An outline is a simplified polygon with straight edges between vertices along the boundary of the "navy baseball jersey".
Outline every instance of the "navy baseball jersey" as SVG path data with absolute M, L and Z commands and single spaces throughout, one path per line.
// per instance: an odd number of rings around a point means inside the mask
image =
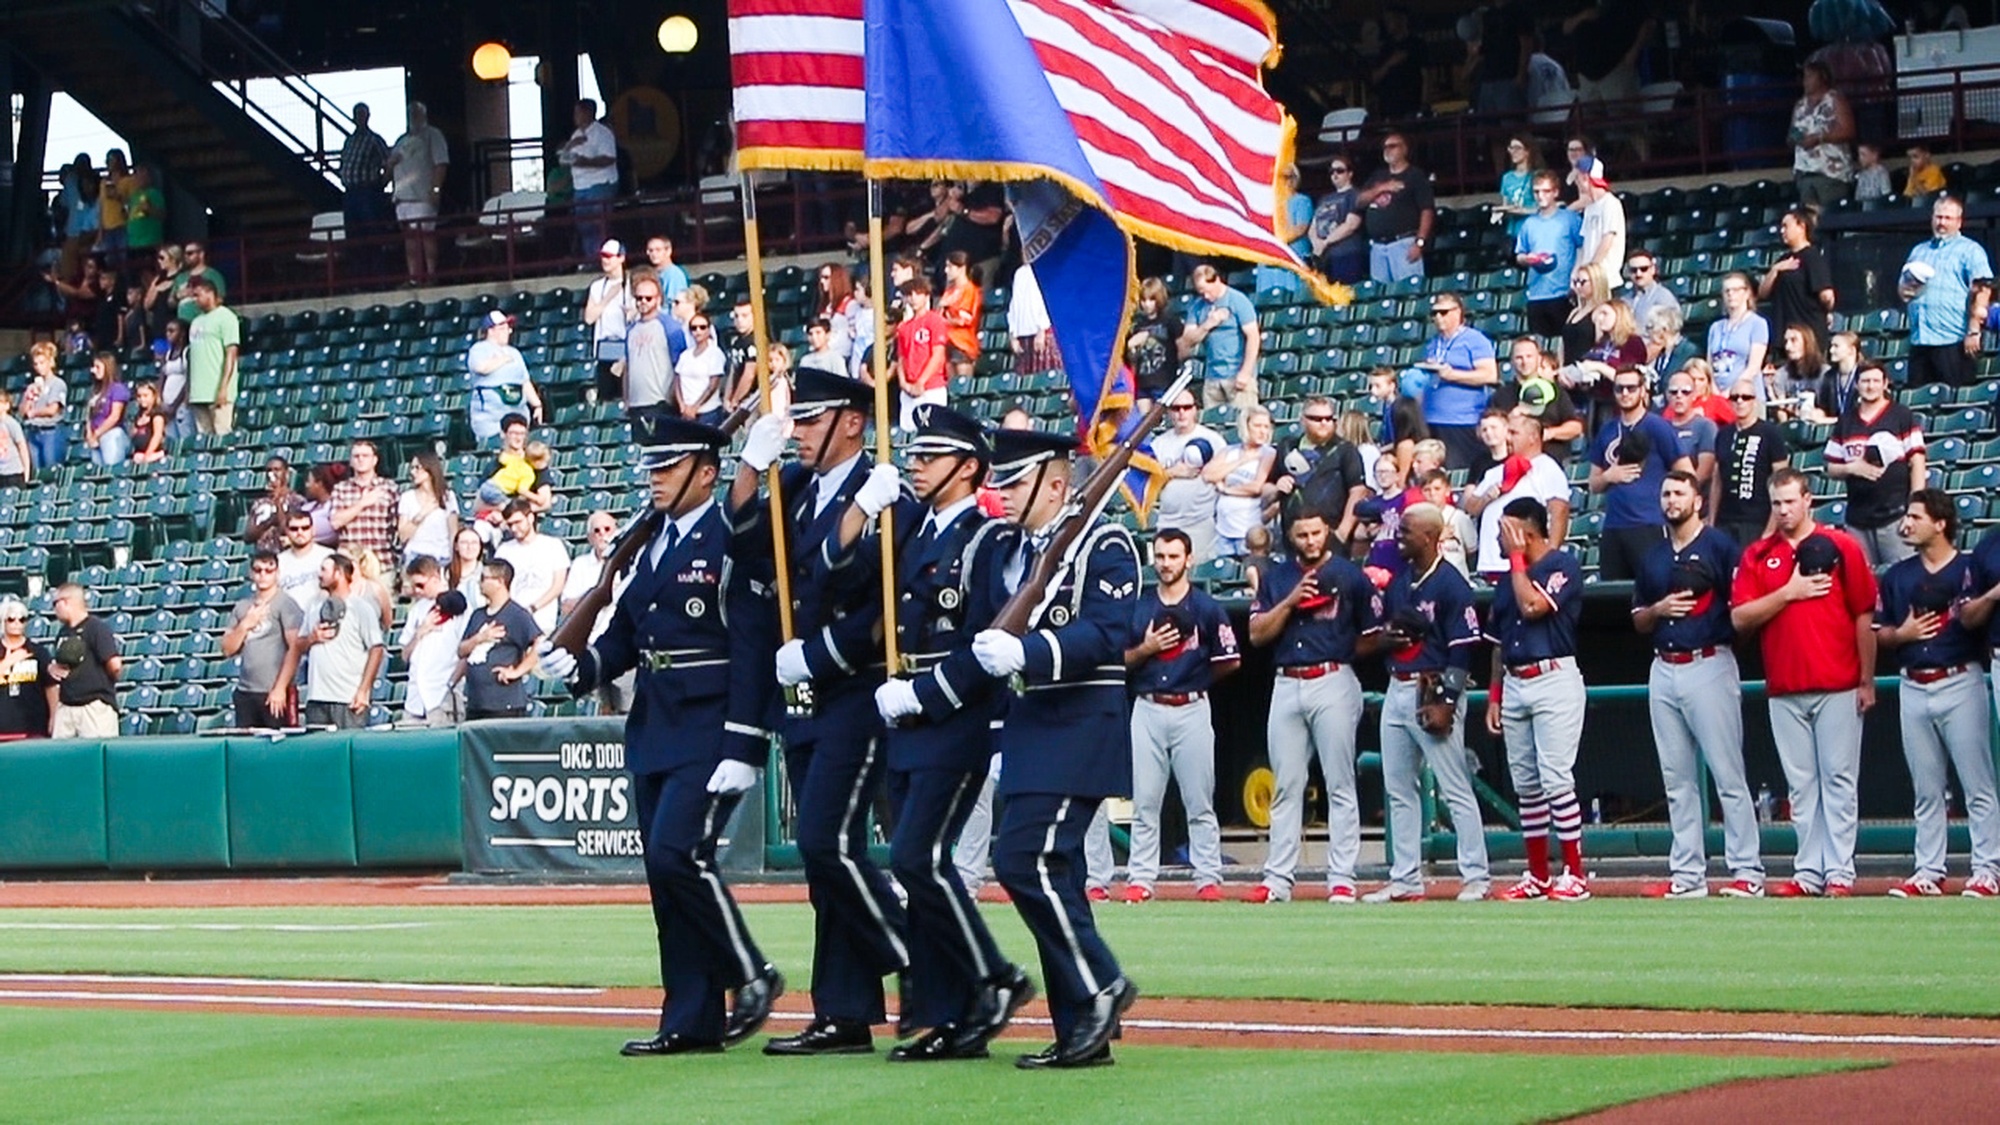
M 1137 646 L 1153 623 L 1164 617 L 1172 618 L 1182 634 L 1178 645 L 1157 654 L 1129 673 L 1130 689 L 1141 694 L 1190 694 L 1208 691 L 1213 685 L 1215 668 L 1241 660 L 1237 636 L 1225 610 L 1203 590 L 1191 588 L 1184 598 L 1170 608 L 1161 601 L 1157 589 L 1149 590 L 1139 598 L 1130 645 Z
M 1729 535 L 1714 528 L 1703 528 L 1685 548 L 1676 552 L 1670 539 L 1664 537 L 1643 556 L 1634 577 L 1633 602 L 1635 609 L 1658 602 L 1674 592 L 1693 592 L 1695 605 L 1685 618 L 1659 618 L 1650 637 L 1657 652 L 1685 652 L 1733 643 L 1735 633 L 1730 614 L 1729 595 L 1741 550 Z
M 1577 655 L 1577 630 L 1582 611 L 1582 571 L 1577 559 L 1565 550 L 1553 549 L 1528 568 L 1528 578 L 1554 606 L 1554 611 L 1532 621 L 1523 617 L 1514 595 L 1511 576 L 1497 584 L 1491 611 L 1492 638 L 1499 647 L 1502 664 L 1513 666 Z
M 1975 593 L 1982 593 L 2000 582 L 2000 528 L 1994 528 L 1985 534 L 1971 552 L 1974 573 Z M 2000 614 L 1995 614 L 1988 622 L 1985 641 L 1989 648 L 2000 648 Z
M 1380 595 L 1357 565 L 1335 556 L 1319 566 L 1319 593 L 1295 606 L 1274 647 L 1274 662 L 1281 667 L 1303 666 L 1330 662 L 1353 663 L 1359 636 L 1377 626 L 1381 611 Z M 1271 564 L 1253 605 L 1252 614 L 1266 612 L 1284 600 L 1304 577 L 1304 569 L 1295 561 L 1288 559 Z
M 1408 634 L 1417 628 L 1417 643 L 1389 651 L 1386 664 L 1392 673 L 1438 672 L 1450 666 L 1470 670 L 1474 652 L 1483 637 L 1473 591 L 1463 573 L 1440 558 L 1427 574 L 1419 576 L 1407 569 L 1392 580 L 1384 597 L 1383 627 Z
M 1980 662 L 1987 647 L 1984 638 L 1965 628 L 1958 617 L 1963 604 L 1986 588 L 1978 585 L 1973 561 L 1961 551 L 1935 573 L 1928 570 L 1921 557 L 1911 557 L 1895 563 L 1880 577 L 1875 621 L 1879 627 L 1898 628 L 1913 611 L 1942 614 L 1946 621 L 1938 635 L 1927 641 L 1904 644 L 1893 649 L 1898 666 L 1904 669 L 1933 669 Z

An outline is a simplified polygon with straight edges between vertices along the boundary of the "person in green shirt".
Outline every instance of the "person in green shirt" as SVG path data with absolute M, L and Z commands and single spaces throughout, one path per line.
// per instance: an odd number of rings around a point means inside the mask
M 227 434 L 232 431 L 241 337 L 240 321 L 236 314 L 222 304 L 222 297 L 215 285 L 203 277 L 197 277 L 188 286 L 200 310 L 190 326 L 188 403 L 193 409 L 197 430 L 203 434 Z
M 166 207 L 163 194 L 154 184 L 150 167 L 142 164 L 134 168 L 132 175 L 132 191 L 125 204 L 126 214 L 125 230 L 128 253 L 142 257 L 140 251 L 151 251 L 163 242 Z
M 177 316 L 191 323 L 203 312 L 198 306 L 192 290 L 195 280 L 206 280 L 215 290 L 219 301 L 226 298 L 226 284 L 220 272 L 207 264 L 204 244 L 191 240 L 183 247 L 184 270 L 175 278 L 175 294 L 178 301 Z

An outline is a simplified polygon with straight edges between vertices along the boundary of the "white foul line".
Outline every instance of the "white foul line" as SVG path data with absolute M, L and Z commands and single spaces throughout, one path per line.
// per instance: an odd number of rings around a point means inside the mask
M 328 933 L 403 930 L 429 927 L 431 923 L 417 922 L 357 923 L 353 924 L 216 923 L 89 923 L 67 922 L 0 922 L 0 930 L 31 931 L 63 931 L 154 932 L 168 931 Z
M 510 986 L 504 985 L 382 982 L 306 978 L 295 979 L 269 978 L 101 974 L 21 974 L 0 974 L 0 984 L 58 984 L 191 985 L 213 987 L 243 987 L 281 989 L 402 992 L 479 993 L 518 995 L 602 995 L 606 989 L 593 986 Z

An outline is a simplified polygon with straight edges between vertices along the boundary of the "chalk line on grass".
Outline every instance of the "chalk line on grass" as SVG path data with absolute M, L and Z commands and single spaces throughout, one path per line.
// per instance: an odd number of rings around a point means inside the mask
M 99 923 L 77 922 L 0 922 L 0 930 L 14 931 L 99 932 L 154 932 L 177 931 L 223 932 L 334 933 L 400 930 L 427 928 L 432 922 L 396 922 L 337 924 L 243 923 Z
M 296 978 L 57 973 L 0 973 L 0 984 L 66 984 L 173 985 L 370 992 L 457 993 L 516 995 L 593 996 L 605 994 L 605 989 L 594 986 L 537 986 L 366 981 L 313 978 Z

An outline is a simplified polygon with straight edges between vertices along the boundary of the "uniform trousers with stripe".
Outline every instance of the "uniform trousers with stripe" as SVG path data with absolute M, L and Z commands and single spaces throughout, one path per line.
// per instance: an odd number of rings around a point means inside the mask
M 1095 926 L 1085 886 L 1084 836 L 1100 800 L 1034 793 L 1007 796 L 994 852 L 994 872 L 1036 940 L 1057 1041 L 1066 1041 L 1079 1020 L 1089 1011 L 1094 996 L 1121 978 L 1119 965 Z
M 1215 775 L 1214 736 L 1209 699 L 1172 707 L 1142 696 L 1134 704 L 1131 723 L 1133 748 L 1134 806 L 1128 874 L 1131 884 L 1152 887 L 1160 867 L 1162 811 L 1169 775 L 1177 782 L 1187 818 L 1190 860 L 1198 887 L 1222 883 L 1222 859 L 1219 826 L 1214 809 Z
M 795 835 L 815 913 L 812 991 L 815 1015 L 824 1019 L 875 1024 L 887 1020 L 882 978 L 907 968 L 904 910 L 884 874 L 868 855 L 869 812 L 886 770 L 883 729 L 870 691 L 859 688 L 827 692 L 819 700 L 811 739 L 787 740 L 785 758 L 796 809 Z
M 1006 964 L 953 860 L 953 848 L 977 802 L 986 776 L 985 768 L 975 771 L 928 769 L 890 772 L 888 783 L 892 805 L 898 810 L 890 850 L 891 871 L 908 896 L 906 932 L 910 962 L 900 1020 L 918 1027 L 935 1027 L 967 1018 L 982 982 Z
M 1775 695 L 1769 699 L 1772 736 L 1787 782 L 1797 840 L 1794 868 L 1796 882 L 1809 889 L 1822 891 L 1829 882 L 1852 884 L 1855 878 L 1854 856 L 1858 833 L 1858 775 L 1863 722 L 1857 707 L 1858 691 L 1852 689 L 1836 692 L 1812 692 Z
M 1462 696 L 1455 705 L 1450 731 L 1440 735 L 1423 730 L 1418 718 L 1418 682 L 1391 678 L 1385 697 L 1379 725 L 1385 798 L 1394 848 L 1389 882 L 1396 891 L 1422 892 L 1422 820 L 1421 765 L 1428 763 L 1452 820 L 1457 844 L 1457 865 L 1462 882 L 1475 886 L 1490 883 L 1490 868 L 1483 824 L 1465 752 L 1464 725 L 1465 701 Z
M 1758 884 L 1764 883 L 1757 815 L 1744 764 L 1740 669 L 1733 651 L 1724 647 L 1711 656 L 1696 654 L 1685 664 L 1655 658 L 1648 675 L 1649 715 L 1663 778 L 1672 837 L 1668 868 L 1675 885 L 1689 887 L 1705 881 L 1707 872 L 1700 764 L 1705 761 L 1716 791 L 1723 822 L 1725 859 L 1732 878 Z
M 1289 900 L 1299 859 L 1310 765 L 1316 754 L 1325 780 L 1328 808 L 1328 887 L 1352 887 L 1359 850 L 1359 818 L 1356 785 L 1356 741 L 1363 705 L 1362 689 L 1351 667 L 1345 667 L 1310 680 L 1279 675 L 1275 680 L 1267 724 L 1267 748 L 1275 783 L 1270 813 L 1270 844 L 1263 881 L 1277 900 Z
M 749 982 L 766 963 L 716 865 L 717 839 L 740 801 L 740 796 L 707 793 L 706 786 L 714 767 L 697 762 L 667 772 L 635 774 L 636 811 L 644 836 L 644 859 L 658 939 L 662 983 L 666 992 L 659 1028 L 662 1035 L 680 1035 L 697 1042 L 720 1043 L 725 1025 L 725 993 Z
M 1910 770 L 1915 798 L 1915 875 L 1941 881 L 1947 874 L 1947 763 L 1956 771 L 1964 797 L 1971 845 L 1971 871 L 2000 876 L 2000 803 L 1996 803 L 1996 770 L 1989 741 L 1990 721 L 1987 709 L 1987 677 L 1975 667 L 1929 684 L 1919 684 L 1905 676 L 1900 682 L 1900 718 L 1904 752 Z

